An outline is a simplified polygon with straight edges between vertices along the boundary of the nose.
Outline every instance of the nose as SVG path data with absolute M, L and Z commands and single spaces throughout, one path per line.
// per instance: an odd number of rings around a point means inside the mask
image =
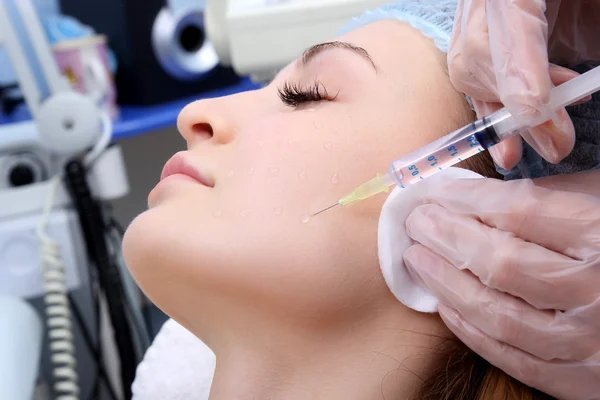
M 201 100 L 188 104 L 180 113 L 178 117 L 177 126 L 180 133 L 184 138 L 189 146 L 198 143 L 211 141 L 217 144 L 224 144 L 232 140 L 233 132 L 233 128 L 230 124 L 230 117 L 228 119 L 221 99 L 210 99 L 206 100 Z

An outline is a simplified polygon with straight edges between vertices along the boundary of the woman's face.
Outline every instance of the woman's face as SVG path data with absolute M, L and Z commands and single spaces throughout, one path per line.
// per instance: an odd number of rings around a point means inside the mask
M 390 161 L 432 141 L 464 122 L 464 99 L 454 91 L 443 68 L 444 56 L 431 41 L 410 27 L 396 21 L 380 21 L 335 39 L 339 42 L 314 47 L 280 73 L 268 88 L 190 104 L 179 115 L 178 127 L 189 148 L 180 155 L 191 168 L 201 172 L 207 185 L 175 175 L 159 183 L 149 196 L 149 210 L 137 217 L 126 233 L 124 249 L 127 262 L 142 289 L 162 309 L 211 345 L 207 326 L 229 328 L 246 320 L 246 328 L 268 317 L 319 325 L 360 318 L 360 313 L 370 313 L 384 301 L 393 301 L 379 271 L 376 238 L 378 215 L 386 196 L 375 197 L 361 204 L 336 208 L 315 217 L 309 215 L 337 202 L 340 197 L 379 172 L 386 171 Z M 284 92 L 285 104 L 278 92 Z

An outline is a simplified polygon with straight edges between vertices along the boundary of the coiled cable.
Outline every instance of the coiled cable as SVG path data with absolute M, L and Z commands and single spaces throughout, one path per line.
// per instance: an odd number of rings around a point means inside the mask
M 75 347 L 73 341 L 72 320 L 65 274 L 65 268 L 62 258 L 59 244 L 52 239 L 46 232 L 49 218 L 52 210 L 52 206 L 57 188 L 61 180 L 58 175 L 50 180 L 50 190 L 43 209 L 42 217 L 37 229 L 37 234 L 42 246 L 42 259 L 46 293 L 44 297 L 45 305 L 46 322 L 48 330 L 50 360 L 53 366 L 54 386 L 54 391 L 56 395 L 56 400 L 79 400 L 80 389 L 78 385 L 78 377 L 76 365 Z

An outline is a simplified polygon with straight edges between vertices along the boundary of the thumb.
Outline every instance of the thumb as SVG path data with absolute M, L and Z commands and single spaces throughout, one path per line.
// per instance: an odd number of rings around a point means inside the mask
M 557 163 L 573 149 L 570 137 L 574 136 L 574 130 L 565 119 L 565 110 L 559 112 L 549 109 L 548 104 L 553 86 L 549 71 L 550 67 L 548 59 L 548 27 L 545 15 L 545 2 L 540 1 L 517 2 L 509 0 L 488 0 L 486 4 L 488 8 L 488 20 L 490 44 L 500 102 L 508 109 L 513 117 L 523 126 L 536 127 L 524 135 L 525 140 L 543 157 L 550 162 Z M 540 122 L 547 121 L 539 127 Z
M 522 142 L 520 137 L 516 136 L 505 140 L 489 149 L 491 155 L 497 165 L 506 170 L 513 169 L 522 157 Z M 572 70 L 551 64 L 549 68 L 550 77 L 554 85 L 558 86 L 580 75 L 580 74 Z M 497 103 L 487 103 L 478 101 L 474 101 L 474 106 L 478 116 L 481 117 L 489 115 L 501 108 L 503 104 Z M 568 114 L 563 110 L 559 110 L 557 114 L 560 118 L 560 125 L 565 127 L 563 131 L 568 133 L 565 135 L 559 135 L 569 141 L 574 136 L 569 134 L 572 125 Z M 533 133 L 544 134 L 544 129 L 558 129 L 553 120 L 533 129 Z M 582 104 L 592 99 L 590 95 L 573 104 Z M 530 136 L 531 132 L 524 131 L 523 135 L 527 140 Z M 564 147 L 570 151 L 572 147 L 568 141 Z
M 552 163 L 558 163 L 563 159 L 572 151 L 575 141 L 575 129 L 566 109 L 562 108 L 555 111 L 553 119 L 532 128 L 527 132 L 524 132 L 523 137 L 543 158 Z M 549 74 L 553 85 L 558 86 L 580 75 L 579 73 L 556 65 L 549 65 Z M 591 100 L 591 95 L 580 100 L 575 104 L 579 104 Z
M 552 84 L 549 73 L 548 50 L 548 28 L 545 13 L 545 1 L 535 1 L 517 2 L 510 0 L 488 0 L 486 4 L 487 10 L 491 52 L 498 88 L 498 93 L 500 100 L 509 110 L 514 118 L 524 125 L 531 125 L 532 121 L 540 119 L 547 120 L 552 119 L 553 115 L 552 110 L 547 109 Z

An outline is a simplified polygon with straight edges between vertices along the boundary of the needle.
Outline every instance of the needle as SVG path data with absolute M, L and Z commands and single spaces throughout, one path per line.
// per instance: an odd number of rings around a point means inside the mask
M 339 203 L 336 203 L 332 205 L 314 214 L 313 213 L 313 217 L 324 212 L 329 210 L 339 205 Z

